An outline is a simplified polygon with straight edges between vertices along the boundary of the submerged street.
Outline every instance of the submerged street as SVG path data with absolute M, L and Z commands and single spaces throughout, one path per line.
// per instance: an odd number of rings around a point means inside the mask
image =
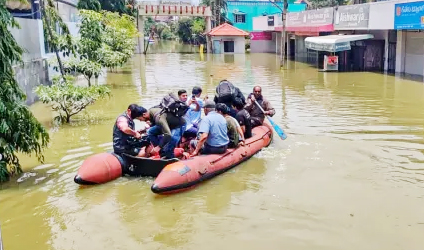
M 18 179 L 2 185 L 0 196 L 0 217 L 4 249 L 59 250 L 203 249 L 237 249 L 344 250 L 393 250 L 397 249 L 420 250 L 423 244 L 424 216 L 422 209 L 424 202 L 424 86 L 422 82 L 406 80 L 378 73 L 355 72 L 343 73 L 321 73 L 311 65 L 290 61 L 283 71 L 279 69 L 279 56 L 274 54 L 218 55 L 192 53 L 174 53 L 196 51 L 192 48 L 168 42 L 151 45 L 150 54 L 137 56 L 121 71 L 108 73 L 100 82 L 110 85 L 112 96 L 91 106 L 70 124 L 51 129 L 51 145 L 45 152 L 45 165 L 40 165 L 34 158 L 22 157 L 25 174 Z M 90 155 L 112 149 L 112 127 L 117 116 L 133 102 L 148 107 L 156 105 L 165 93 L 183 88 L 189 91 L 196 85 L 200 86 L 209 97 L 213 97 L 216 85 L 223 79 L 231 81 L 247 96 L 255 85 L 261 85 L 263 94 L 277 110 L 273 118 L 285 131 L 288 137 L 284 142 L 275 136 L 272 145 L 232 170 L 202 184 L 193 190 L 172 196 L 156 196 L 150 190 L 152 178 L 124 178 L 99 186 L 83 188 L 73 182 L 73 178 L 83 160 Z M 35 115 L 45 125 L 51 128 L 52 115 L 49 108 L 39 102 L 30 107 Z

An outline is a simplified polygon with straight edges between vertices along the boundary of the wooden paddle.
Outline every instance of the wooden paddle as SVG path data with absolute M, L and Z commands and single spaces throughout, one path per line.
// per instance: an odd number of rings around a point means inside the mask
M 270 117 L 266 115 L 266 116 L 268 120 L 271 124 L 274 129 L 282 140 L 284 140 L 288 137 L 287 136 L 281 128 L 281 127 L 278 126 Z M 255 99 L 256 106 L 257 105 L 260 109 L 265 115 L 265 111 L 263 109 Z

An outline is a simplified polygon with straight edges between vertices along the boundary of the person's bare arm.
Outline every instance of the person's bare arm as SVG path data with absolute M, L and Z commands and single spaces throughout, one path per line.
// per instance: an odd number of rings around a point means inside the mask
M 117 125 L 118 129 L 119 129 L 124 133 L 133 136 L 138 139 L 139 138 L 141 137 L 140 133 L 139 133 L 136 131 L 135 131 L 128 126 L 128 119 L 122 116 L 120 117 L 119 117 L 117 121 Z
M 208 135 L 208 133 L 202 133 L 198 142 L 196 148 L 191 155 L 192 156 L 198 155 L 203 146 L 207 139 Z

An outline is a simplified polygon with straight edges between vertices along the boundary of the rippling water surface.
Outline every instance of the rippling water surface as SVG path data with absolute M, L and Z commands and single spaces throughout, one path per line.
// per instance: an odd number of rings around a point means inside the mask
M 232 55 L 209 55 L 168 53 L 181 49 L 181 46 L 159 44 L 152 48 L 159 53 L 137 56 L 123 71 L 107 73 L 100 81 L 112 87 L 112 98 L 97 103 L 75 118 L 73 124 L 51 129 L 51 145 L 45 153 L 46 162 L 42 166 L 32 158 L 22 157 L 27 172 L 15 180 L 2 186 L 0 193 L 0 220 L 5 250 L 67 250 L 88 249 L 92 250 L 169 249 L 299 249 L 387 250 L 398 249 L 423 250 L 424 214 L 424 142 L 423 138 L 424 112 L 424 84 L 375 73 L 321 73 L 306 64 L 290 62 L 284 70 L 279 69 L 278 56 L 270 54 Z M 150 190 L 152 179 L 122 178 L 107 184 L 83 189 L 73 183 L 73 177 L 83 160 L 90 155 L 111 149 L 112 126 L 115 119 L 132 101 L 148 107 L 157 104 L 162 94 L 184 88 L 188 90 L 197 84 L 211 97 L 220 79 L 228 79 L 237 85 L 246 96 L 255 85 L 262 85 L 264 94 L 278 111 L 273 119 L 285 129 L 289 139 L 282 141 L 276 137 L 272 145 L 247 162 L 191 191 L 167 197 L 155 196 Z M 44 124 L 49 127 L 52 115 L 47 107 L 36 103 L 31 109 Z

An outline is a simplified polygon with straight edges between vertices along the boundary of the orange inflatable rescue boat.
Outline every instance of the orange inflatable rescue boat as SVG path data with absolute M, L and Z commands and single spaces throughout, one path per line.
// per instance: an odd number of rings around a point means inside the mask
M 265 147 L 269 146 L 272 140 L 272 128 L 264 125 L 253 128 L 252 132 L 253 136 L 245 141 L 245 146 L 241 146 L 235 149 L 228 149 L 226 153 L 223 154 L 199 155 L 192 158 L 167 164 L 157 177 L 151 187 L 152 192 L 158 194 L 168 194 L 183 191 L 194 187 L 198 184 L 204 181 L 212 178 L 236 166 L 251 157 Z
M 85 160 L 74 178 L 74 182 L 80 185 L 92 185 L 104 183 L 114 180 L 124 175 L 140 177 L 141 176 L 157 177 L 164 167 L 169 164 L 178 161 L 177 158 L 166 160 L 158 159 L 158 156 L 154 156 L 149 158 L 137 157 L 124 154 L 122 156 L 112 153 L 108 153 L 100 153 L 89 157 Z M 175 148 L 174 153 L 176 157 L 182 156 L 184 151 L 182 148 Z

